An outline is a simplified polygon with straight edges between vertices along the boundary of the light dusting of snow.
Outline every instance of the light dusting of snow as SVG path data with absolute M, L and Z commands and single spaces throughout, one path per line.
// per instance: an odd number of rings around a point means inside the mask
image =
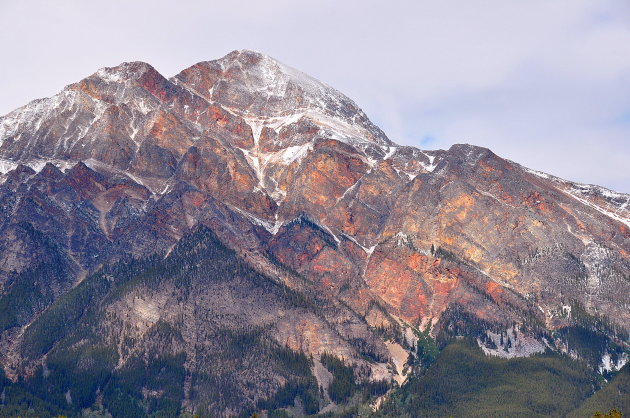
M 155 110 L 155 106 L 150 106 L 146 101 L 144 98 L 141 98 L 135 101 L 137 108 L 143 115 L 147 115 L 151 111 Z
M 524 167 L 522 167 L 524 170 L 539 177 L 546 179 L 555 179 L 555 177 L 549 175 L 543 172 L 538 171 L 534 170 Z
M 628 204 L 630 201 L 630 195 L 625 195 L 608 190 L 597 186 L 579 185 L 575 184 L 572 188 L 564 191 L 575 199 L 605 215 L 622 223 L 629 227 L 630 227 L 630 211 L 628 208 Z M 625 202 L 617 206 L 610 204 L 605 207 L 603 205 L 597 204 L 585 197 L 585 194 L 594 190 L 606 198 L 619 199 L 621 196 Z
M 20 133 L 27 131 L 34 133 L 38 131 L 42 122 L 51 112 L 59 107 L 66 97 L 66 94 L 63 90 L 62 92 L 49 98 L 35 100 L 26 105 L 11 112 L 0 119 L 0 147 L 7 138 L 12 137 L 16 141 L 20 139 Z
M 113 83 L 117 83 L 123 80 L 122 75 L 118 72 L 109 70 L 111 69 L 106 68 L 102 68 L 97 71 L 96 75 L 103 80 L 107 82 Z
M 435 164 L 428 164 L 428 165 L 423 162 L 420 162 L 420 165 L 428 172 L 433 172 L 437 165 Z
M 410 173 L 400 169 L 397 167 L 393 167 L 399 176 L 403 175 L 407 176 L 409 180 L 413 180 L 417 175 L 419 173 Z
M 394 236 L 397 246 L 401 246 L 406 245 L 411 243 L 410 239 L 408 235 L 400 231 Z
M 279 165 L 290 165 L 296 160 L 300 161 L 313 147 L 313 141 L 304 144 L 291 146 L 272 152 L 261 152 L 260 137 L 263 128 L 270 127 L 277 129 L 285 123 L 290 123 L 290 121 L 299 119 L 301 116 L 297 118 L 288 118 L 284 119 L 272 118 L 272 119 L 241 116 L 246 123 L 250 126 L 252 133 L 254 144 L 251 149 L 237 148 L 242 151 L 247 161 L 254 171 L 258 180 L 257 189 L 262 191 L 267 189 L 266 174 L 266 170 L 268 166 Z M 286 195 L 286 191 L 278 189 L 277 186 L 271 191 L 271 197 L 278 202 L 282 200 Z
M 292 163 L 296 160 L 301 160 L 309 151 L 313 149 L 313 141 L 302 145 L 291 146 L 276 152 L 264 153 L 262 156 L 265 165 L 269 163 L 274 163 L 286 165 L 290 165 Z
M 22 164 L 31 168 L 37 173 L 38 173 L 44 168 L 47 163 L 50 163 L 57 167 L 60 170 L 64 172 L 76 165 L 77 161 L 73 161 L 52 159 L 33 159 L 20 161 L 16 162 L 4 159 L 0 159 L 0 173 L 5 174 L 14 169 L 20 164 Z
M 291 125 L 299 121 L 305 114 L 305 112 L 297 112 L 287 116 L 271 117 L 265 119 L 265 126 L 272 129 L 277 133 L 284 127 Z
M 261 190 L 265 189 L 264 182 L 265 184 L 263 165 L 261 160 L 259 139 L 264 125 L 263 125 L 262 121 L 256 118 L 248 118 L 242 117 L 251 128 L 254 144 L 253 150 L 248 150 L 240 149 L 243 151 L 248 162 L 255 172 L 259 182 L 257 188 Z
M 521 166 L 526 171 L 538 177 L 554 182 L 558 188 L 571 197 L 608 217 L 620 222 L 630 227 L 630 194 L 619 193 L 600 186 L 570 182 L 542 172 L 529 169 Z
M 305 111 L 305 117 L 311 120 L 321 127 L 321 134 L 326 137 L 355 146 L 365 146 L 373 143 L 369 138 L 371 137 L 370 133 L 362 126 L 353 124 L 346 119 L 328 115 L 320 111 L 314 110 Z
M 95 74 L 95 76 L 108 83 L 118 84 L 123 83 L 129 80 L 135 80 L 139 78 L 150 68 L 149 64 L 141 62 L 127 62 L 115 67 L 107 67 L 99 69 Z
M 147 187 L 147 186 L 144 180 L 138 176 L 135 175 L 129 172 L 125 172 L 125 175 L 135 182 L 136 183 L 144 186 Z
M 569 305 L 563 305 L 562 308 L 562 312 L 563 316 L 570 319 L 571 317 L 571 306 Z
M 580 260 L 586 268 L 588 275 L 586 286 L 587 295 L 587 306 L 589 306 L 591 302 L 590 297 L 595 295 L 600 292 L 602 281 L 606 280 L 609 277 L 606 270 L 601 268 L 609 263 L 613 253 L 608 248 L 593 242 L 591 242 L 580 256 Z
M 335 204 L 335 205 L 339 203 L 341 201 L 359 185 L 360 181 L 361 180 L 358 180 L 347 189 L 344 192 L 337 200 Z

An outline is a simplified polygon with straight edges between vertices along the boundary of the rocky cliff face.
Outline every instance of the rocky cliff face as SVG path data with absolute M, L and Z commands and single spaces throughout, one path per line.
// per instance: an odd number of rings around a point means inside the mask
M 457 334 L 473 335 L 490 352 L 506 356 L 525 355 L 549 347 L 585 358 L 591 352 L 568 341 L 569 331 L 578 327 L 605 340 L 600 351 L 621 353 L 630 341 L 630 195 L 568 181 L 527 169 L 479 147 L 458 144 L 445 151 L 425 151 L 392 143 L 351 100 L 332 88 L 257 52 L 235 51 L 218 60 L 199 63 L 167 80 L 148 64 L 135 62 L 103 69 L 50 98 L 35 101 L 0 118 L 0 230 L 0 289 L 2 364 L 11 377 L 33 373 L 55 347 L 64 347 L 63 337 L 41 351 L 25 350 L 30 329 L 65 297 L 103 268 L 128 259 L 170 254 L 180 240 L 207 227 L 249 267 L 272 282 L 261 289 L 251 274 L 232 275 L 219 285 L 201 271 L 195 273 L 185 296 L 169 279 L 153 289 L 142 285 L 99 301 L 97 343 L 114 348 L 115 367 L 122 370 L 141 352 L 157 323 L 175 329 L 178 337 L 156 351 L 174 356 L 184 352 L 183 399 L 189 409 L 203 403 L 193 395 L 200 373 L 207 377 L 211 366 L 194 355 L 219 329 L 265 329 L 266 340 L 315 356 L 331 351 L 363 367 L 365 379 L 396 378 L 394 359 L 401 345 L 411 351 L 420 330 L 438 339 Z M 244 403 L 267 396 L 290 376 L 268 370 L 259 372 L 271 380 L 245 392 Z M 282 288 L 308 298 L 318 309 L 283 300 Z M 498 337 L 510 330 L 515 344 L 497 347 Z M 235 411 L 239 408 L 228 402 L 214 407 L 216 411 Z M 221 327 L 209 328 L 202 322 L 221 317 Z M 384 343 L 383 335 L 394 336 L 398 343 Z M 590 360 L 600 362 L 599 352 Z

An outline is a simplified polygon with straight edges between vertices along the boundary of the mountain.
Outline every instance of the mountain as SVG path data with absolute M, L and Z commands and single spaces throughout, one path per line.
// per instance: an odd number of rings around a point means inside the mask
M 548 351 L 562 353 L 603 374 L 614 373 L 628 361 L 630 338 L 630 195 L 565 180 L 528 169 L 477 146 L 459 144 L 447 150 L 425 151 L 393 143 L 353 101 L 334 89 L 261 53 L 237 50 L 218 60 L 198 63 L 167 80 L 147 63 L 134 62 L 100 70 L 50 98 L 36 100 L 0 118 L 0 362 L 9 382 L 25 382 L 20 388 L 61 411 L 100 406 L 116 416 L 161 412 L 170 415 L 184 411 L 226 415 L 299 406 L 306 412 L 335 411 L 335 404 L 373 397 L 406 381 L 412 370 L 419 373 L 458 335 L 473 339 L 486 354 L 514 359 Z

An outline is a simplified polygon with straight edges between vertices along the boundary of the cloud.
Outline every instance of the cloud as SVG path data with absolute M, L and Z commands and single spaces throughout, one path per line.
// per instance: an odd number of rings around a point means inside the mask
M 142 0 L 131 2 L 119 0 L 62 0 L 58 2 L 5 0 L 0 3 L 0 36 L 3 46 L 3 64 L 0 68 L 0 115 L 37 97 L 47 96 L 102 67 L 130 60 L 146 60 L 167 76 L 199 61 L 218 58 L 231 50 L 246 48 L 263 51 L 328 83 L 353 98 L 388 135 L 396 142 L 431 148 L 467 142 L 489 147 L 496 153 L 536 169 L 578 181 L 600 184 L 630 193 L 630 59 L 630 3 L 624 0 L 533 0 L 525 2 L 507 2 L 498 0 L 444 1 L 302 1 L 233 1 L 229 2 Z

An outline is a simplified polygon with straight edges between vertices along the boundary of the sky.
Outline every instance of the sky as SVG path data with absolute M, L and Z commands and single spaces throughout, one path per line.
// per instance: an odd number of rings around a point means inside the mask
M 136 60 L 148 62 L 167 77 L 197 62 L 216 59 L 237 48 L 261 51 L 330 85 L 351 97 L 394 142 L 426 149 L 445 149 L 458 142 L 490 147 L 496 154 L 532 168 L 575 181 L 600 185 L 630 194 L 630 0 L 463 0 L 417 1 L 323 0 L 210 1 L 120 0 L 0 0 L 0 116 L 36 98 L 49 96 L 103 67 Z

